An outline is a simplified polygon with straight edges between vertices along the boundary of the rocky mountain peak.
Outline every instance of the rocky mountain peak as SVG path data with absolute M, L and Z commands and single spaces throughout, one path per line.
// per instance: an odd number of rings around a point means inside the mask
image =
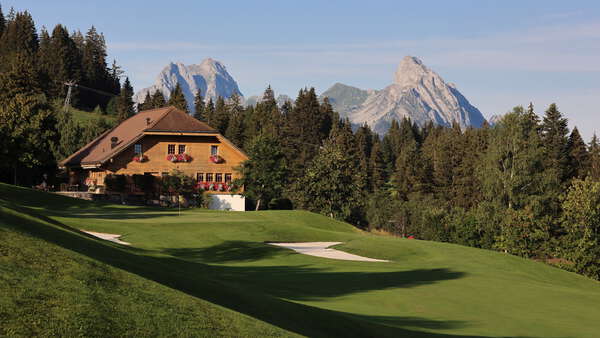
M 368 91 L 348 86 L 337 84 L 325 92 L 322 96 L 328 96 L 342 117 L 348 117 L 353 124 L 358 125 L 366 123 L 370 125 L 373 130 L 380 134 L 386 133 L 393 120 L 400 120 L 404 118 L 409 118 L 421 126 L 430 121 L 438 125 L 450 126 L 454 120 L 463 128 L 468 126 L 479 127 L 486 121 L 480 111 L 470 103 L 458 90 L 454 85 L 447 84 L 437 73 L 425 66 L 421 60 L 412 56 L 407 56 L 402 59 L 397 68 L 394 78 L 394 83 L 379 91 Z
M 198 64 L 186 65 L 180 62 L 170 62 L 158 75 L 153 85 L 147 88 L 140 90 L 134 97 L 134 102 L 138 103 L 142 103 L 146 96 L 146 92 L 152 94 L 159 90 L 167 100 L 172 90 L 179 84 L 183 92 L 187 102 L 189 111 L 194 113 L 194 97 L 199 90 L 208 102 L 209 97 L 215 101 L 218 96 L 228 98 L 235 93 L 243 98 L 237 83 L 228 72 L 223 64 L 216 60 L 211 58 L 207 58 Z
M 403 86 L 412 86 L 418 83 L 425 77 L 433 73 L 423 64 L 421 60 L 416 57 L 410 56 L 405 56 L 401 61 L 398 66 L 394 78 L 394 83 Z

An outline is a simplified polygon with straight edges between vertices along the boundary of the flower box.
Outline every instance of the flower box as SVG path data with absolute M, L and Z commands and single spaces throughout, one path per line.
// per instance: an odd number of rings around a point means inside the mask
M 214 163 L 219 164 L 217 163 L 222 163 L 224 161 L 222 157 L 218 155 L 214 155 L 210 156 L 209 160 Z
M 146 162 L 148 159 L 149 158 L 145 155 L 140 154 L 136 154 L 133 158 L 132 160 L 135 162 Z
M 169 154 L 168 156 L 167 154 L 166 160 L 174 163 L 181 162 L 190 162 L 192 159 L 190 155 L 186 154 Z

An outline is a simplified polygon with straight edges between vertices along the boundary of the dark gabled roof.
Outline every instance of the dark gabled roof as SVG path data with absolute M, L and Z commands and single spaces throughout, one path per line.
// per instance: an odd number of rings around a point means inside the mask
M 216 130 L 173 106 L 143 111 L 142 111 L 129 118 L 113 128 L 107 131 L 64 160 L 60 162 L 60 166 L 73 165 L 86 165 L 100 164 L 116 155 L 126 148 L 132 143 L 138 140 L 147 132 L 186 133 L 196 133 L 219 134 Z M 117 137 L 117 144 L 113 148 L 111 145 L 111 138 Z

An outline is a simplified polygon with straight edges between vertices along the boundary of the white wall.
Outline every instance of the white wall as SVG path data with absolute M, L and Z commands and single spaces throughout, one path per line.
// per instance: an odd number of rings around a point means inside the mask
M 209 209 L 218 210 L 245 211 L 245 198 L 241 195 L 219 194 L 208 195 L 209 199 L 210 197 Z

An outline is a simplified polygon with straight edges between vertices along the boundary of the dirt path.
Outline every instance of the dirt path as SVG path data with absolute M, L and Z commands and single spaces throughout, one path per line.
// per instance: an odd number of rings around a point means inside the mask
M 383 260 L 364 257 L 329 248 L 334 245 L 341 244 L 341 242 L 305 242 L 303 243 L 269 243 L 267 244 L 288 248 L 302 254 L 326 258 L 342 260 L 358 261 L 375 262 L 390 262 L 387 260 Z

